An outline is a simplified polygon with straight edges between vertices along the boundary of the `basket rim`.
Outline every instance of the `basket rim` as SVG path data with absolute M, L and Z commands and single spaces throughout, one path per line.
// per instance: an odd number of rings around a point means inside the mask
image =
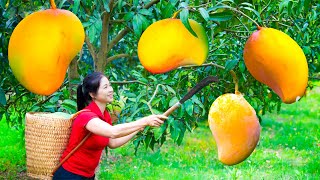
M 61 120 L 65 121 L 70 120 L 73 115 L 74 114 L 70 114 L 69 113 L 70 117 L 54 116 L 43 116 L 41 115 L 50 114 L 55 114 L 51 112 L 28 112 L 25 114 L 25 118 L 28 120 L 32 119 L 30 118 L 35 118 L 39 120 L 41 119 L 42 120 Z

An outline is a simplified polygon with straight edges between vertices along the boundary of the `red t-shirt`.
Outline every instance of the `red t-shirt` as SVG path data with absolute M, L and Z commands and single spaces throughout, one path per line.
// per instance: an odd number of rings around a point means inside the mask
M 107 146 L 109 142 L 109 138 L 101 136 L 95 134 L 91 134 L 89 138 L 85 141 L 83 145 L 79 147 L 74 154 L 72 154 L 70 158 L 63 163 L 63 168 L 73 173 L 87 177 L 92 177 L 95 173 L 95 169 L 98 165 L 103 149 Z M 85 109 L 89 109 L 89 112 L 82 112 L 77 116 L 72 125 L 72 128 L 68 145 L 67 145 L 66 149 L 63 153 L 60 161 L 72 151 L 81 141 L 89 132 L 85 127 L 90 120 L 94 118 L 99 118 L 104 121 L 112 125 L 112 121 L 110 116 L 107 110 L 105 110 L 103 115 L 99 108 L 93 100 Z

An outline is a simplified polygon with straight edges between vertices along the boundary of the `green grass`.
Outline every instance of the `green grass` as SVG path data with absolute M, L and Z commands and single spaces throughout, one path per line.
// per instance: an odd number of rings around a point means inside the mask
M 99 174 L 99 179 L 191 179 L 273 179 L 320 179 L 320 87 L 317 87 L 298 103 L 287 105 L 284 103 L 279 114 L 268 114 L 263 117 L 261 134 L 259 143 L 254 152 L 246 160 L 239 164 L 234 166 L 226 166 L 219 162 L 217 158 L 217 151 L 214 139 L 208 126 L 207 122 L 202 122 L 198 128 L 192 133 L 187 132 L 181 146 L 176 145 L 170 139 L 164 143 L 160 150 L 158 147 L 154 152 L 143 148 L 139 150 L 137 156 L 134 156 L 134 151 L 132 143 L 120 148 L 113 150 L 109 150 L 109 154 L 102 162 Z M 22 132 L 8 128 L 2 120 L 0 123 L 0 179 L 21 179 L 23 172 L 25 172 L 25 151 L 23 143 Z
M 8 127 L 4 120 L 3 120 L 1 121 L 0 122 L 0 179 L 13 179 L 22 172 L 25 171 L 26 167 L 26 156 L 24 144 L 23 133 L 21 130 L 16 130 L 9 128 Z

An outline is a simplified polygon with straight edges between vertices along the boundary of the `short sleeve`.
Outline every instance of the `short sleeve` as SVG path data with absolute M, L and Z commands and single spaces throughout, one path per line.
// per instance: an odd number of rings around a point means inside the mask
M 96 113 L 90 112 L 81 112 L 75 119 L 73 123 L 74 126 L 83 128 L 84 127 L 85 127 L 90 120 L 94 118 L 98 118 L 98 115 L 94 114 Z

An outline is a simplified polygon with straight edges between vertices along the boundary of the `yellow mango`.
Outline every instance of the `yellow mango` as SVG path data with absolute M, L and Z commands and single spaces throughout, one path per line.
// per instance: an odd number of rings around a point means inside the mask
M 32 13 L 23 19 L 15 28 L 10 38 L 8 50 L 8 54 L 9 64 L 16 78 L 25 88 L 34 93 L 41 95 L 49 95 L 55 92 L 62 84 L 64 80 L 68 66 L 72 60 L 82 48 L 85 36 L 84 29 L 79 19 L 71 11 L 53 8 Z
M 158 21 L 150 25 L 142 34 L 138 43 L 138 56 L 141 63 L 145 68 L 147 70 L 152 73 L 164 73 L 183 65 L 201 65 L 207 58 L 209 49 L 208 44 L 208 38 L 203 27 L 200 24 L 193 20 L 189 20 L 190 25 L 194 31 L 197 35 L 197 37 L 193 36 L 187 29 L 183 24 L 180 19 L 171 18 Z
M 284 103 L 292 103 L 300 99 L 304 95 L 308 81 L 308 65 L 304 53 L 297 43 L 288 35 L 276 29 L 260 27 L 257 31 L 253 33 L 247 41 L 244 48 L 244 61 L 246 66 L 251 74 L 255 79 L 268 86 L 279 96 Z
M 245 160 L 252 153 L 256 146 L 259 140 L 261 128 L 255 111 L 251 106 L 239 92 L 235 94 L 230 93 L 219 96 L 213 103 L 210 108 L 208 116 L 208 120 L 210 128 L 216 142 L 218 149 L 218 158 L 221 163 L 228 165 L 234 165 L 239 163 Z

